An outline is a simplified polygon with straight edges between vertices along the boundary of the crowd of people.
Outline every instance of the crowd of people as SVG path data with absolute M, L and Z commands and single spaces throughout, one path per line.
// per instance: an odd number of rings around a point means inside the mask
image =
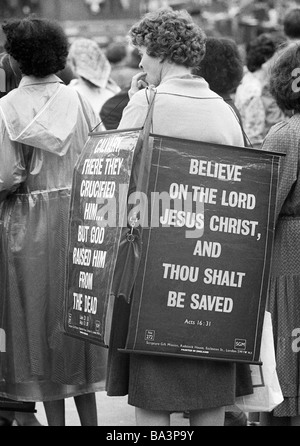
M 292 351 L 292 332 L 300 324 L 300 306 L 297 296 L 300 289 L 300 214 L 299 155 L 300 114 L 299 89 L 294 87 L 300 64 L 300 8 L 286 14 L 282 32 L 263 33 L 248 44 L 243 53 L 234 41 L 228 38 L 207 36 L 186 11 L 166 8 L 145 14 L 129 31 L 129 43 L 117 42 L 104 49 L 91 39 L 83 36 L 70 43 L 60 25 L 54 21 L 35 17 L 8 20 L 2 26 L 6 40 L 0 63 L 0 131 L 0 327 L 6 332 L 6 353 L 0 355 L 0 396 L 18 401 L 43 402 L 49 426 L 65 426 L 65 398 L 74 398 L 82 426 L 99 424 L 95 393 L 104 390 L 109 396 L 128 395 L 128 403 L 136 408 L 136 424 L 142 426 L 169 426 L 171 412 L 186 413 L 192 426 L 225 426 L 227 407 L 234 407 L 236 396 L 253 393 L 249 366 L 223 361 L 210 361 L 150 355 L 119 354 L 117 343 L 110 345 L 108 350 L 85 341 L 64 335 L 63 314 L 67 237 L 73 170 L 90 132 L 144 127 L 149 107 L 149 85 L 156 91 L 151 131 L 160 135 L 287 154 L 280 165 L 274 245 L 267 302 L 272 317 L 278 376 L 285 400 L 274 411 L 260 416 L 260 425 L 300 425 L 300 392 L 299 353 Z M 33 414 L 15 413 L 14 417 L 19 426 L 40 424 Z M 2 425 L 10 425 L 12 416 L 0 411 Z

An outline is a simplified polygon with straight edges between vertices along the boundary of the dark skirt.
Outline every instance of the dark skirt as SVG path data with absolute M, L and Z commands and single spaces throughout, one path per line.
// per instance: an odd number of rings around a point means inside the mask
M 209 360 L 180 358 L 130 354 L 130 363 L 128 404 L 148 410 L 167 411 L 181 411 L 206 409 L 232 405 L 235 401 L 235 364 Z
M 273 414 L 278 417 L 294 417 L 300 415 L 300 356 L 299 352 L 293 350 L 293 344 L 297 343 L 297 336 L 293 336 L 293 331 L 300 328 L 300 253 L 300 218 L 287 218 L 281 218 L 277 226 L 274 246 L 272 270 L 270 283 L 268 308 L 272 315 L 273 329 L 275 345 L 277 372 L 284 399 L 282 403 L 274 409 Z
M 224 406 L 230 406 L 234 404 L 236 395 L 244 395 L 252 393 L 252 384 L 249 366 L 245 364 L 238 364 L 237 367 L 232 363 L 220 361 L 167 357 L 121 353 L 117 350 L 125 347 L 130 311 L 130 305 L 126 303 L 124 299 L 118 298 L 115 302 L 109 352 L 106 385 L 107 396 L 124 396 L 128 394 L 128 404 L 150 410 L 181 411 L 205 409 Z

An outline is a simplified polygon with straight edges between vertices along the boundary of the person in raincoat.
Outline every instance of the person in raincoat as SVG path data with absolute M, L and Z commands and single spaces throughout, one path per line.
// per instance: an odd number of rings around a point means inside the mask
M 10 408 L 10 410 L 0 410 L 0 426 L 10 426 L 14 425 L 23 426 L 37 426 L 41 425 L 34 413 L 28 410 L 35 410 L 35 405 L 31 402 L 25 406 L 27 407 L 28 411 L 16 411 L 12 410 L 13 402 L 10 400 L 3 399 L 0 403 L 0 408 L 2 402 L 2 407 L 6 408 Z M 0 97 L 4 96 L 12 90 L 17 88 L 22 78 L 22 74 L 19 69 L 18 64 L 6 53 L 4 52 L 0 54 Z M 0 193 L 0 203 L 1 201 L 1 193 L 4 197 L 4 192 Z M 19 407 L 19 402 L 17 402 L 15 407 Z
M 0 255 L 0 326 L 6 336 L 6 352 L 0 355 L 0 395 L 19 401 L 43 401 L 49 425 L 65 425 L 64 398 L 74 397 L 82 425 L 97 425 L 97 412 L 95 392 L 104 388 L 105 370 L 101 348 L 65 335 L 63 329 L 65 273 L 70 199 L 73 169 L 88 137 L 89 130 L 97 124 L 97 119 L 90 107 L 76 91 L 67 87 L 55 74 L 64 68 L 68 53 L 68 40 L 61 27 L 56 22 L 39 18 L 29 17 L 21 20 L 15 19 L 6 22 L 2 26 L 6 38 L 5 50 L 18 64 L 23 76 L 18 88 L 0 99 Z

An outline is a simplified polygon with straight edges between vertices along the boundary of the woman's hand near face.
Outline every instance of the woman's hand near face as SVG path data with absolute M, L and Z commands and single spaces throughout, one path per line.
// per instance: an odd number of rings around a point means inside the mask
M 147 75 L 147 73 L 143 72 L 141 72 L 132 77 L 131 87 L 128 93 L 130 100 L 132 96 L 140 90 L 148 86 L 148 84 L 145 79 Z

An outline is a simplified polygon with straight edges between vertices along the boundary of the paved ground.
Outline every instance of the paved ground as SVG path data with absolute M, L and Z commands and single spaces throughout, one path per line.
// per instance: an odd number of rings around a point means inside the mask
M 127 405 L 127 397 L 108 397 L 104 391 L 97 394 L 98 422 L 100 426 L 135 426 L 134 407 Z M 80 426 L 80 423 L 73 398 L 68 398 L 66 401 L 66 426 Z M 172 426 L 189 426 L 188 420 L 183 417 L 183 414 L 172 414 L 171 421 Z M 37 403 L 36 407 L 37 411 L 36 416 L 43 425 L 47 425 L 47 423 L 44 408 L 42 403 Z

